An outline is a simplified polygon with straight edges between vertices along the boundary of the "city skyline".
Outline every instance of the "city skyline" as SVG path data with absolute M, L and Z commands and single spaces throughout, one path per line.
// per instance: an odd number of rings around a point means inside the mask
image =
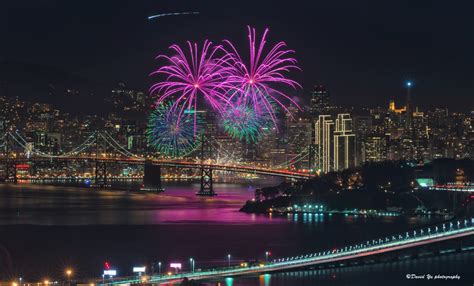
M 118 0 L 114 1 L 6 0 L 0 4 L 2 43 L 0 47 L 0 286 L 155 286 L 167 284 L 186 286 L 290 286 L 377 285 L 394 286 L 432 282 L 472 284 L 474 255 L 474 66 L 474 2 L 448 3 L 440 0 L 360 1 L 316 1 Z

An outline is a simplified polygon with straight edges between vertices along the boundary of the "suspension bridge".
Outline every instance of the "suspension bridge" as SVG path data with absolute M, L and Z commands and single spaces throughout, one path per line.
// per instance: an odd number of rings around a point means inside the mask
M 35 148 L 33 144 L 29 142 L 18 132 L 7 132 L 0 139 L 0 159 L 0 164 L 4 164 L 4 181 L 17 183 L 17 169 L 26 164 L 32 164 L 44 162 L 95 162 L 94 175 L 94 186 L 101 187 L 108 187 L 109 175 L 107 165 L 114 164 L 143 165 L 145 169 L 145 180 L 147 174 L 155 177 L 153 189 L 161 189 L 161 181 L 155 179 L 161 176 L 161 167 L 196 169 L 200 171 L 201 185 L 198 195 L 215 195 L 213 187 L 213 171 L 220 171 L 275 176 L 289 179 L 302 180 L 310 178 L 312 173 L 291 170 L 287 167 L 308 157 L 308 153 L 306 149 L 286 162 L 273 167 L 261 166 L 230 161 L 220 162 L 217 157 L 222 153 L 229 158 L 233 156 L 216 141 L 212 141 L 207 137 L 203 137 L 200 145 L 194 152 L 198 155 L 194 158 L 162 158 L 145 155 L 138 155 L 131 152 L 117 141 L 109 132 L 96 132 L 92 133 L 79 145 L 67 152 L 59 153 L 48 153 Z M 154 170 L 147 173 L 147 168 Z
M 222 277 L 230 277 L 242 275 L 253 275 L 279 271 L 286 271 L 298 268 L 311 267 L 327 264 L 336 263 L 341 263 L 356 259 L 370 257 L 393 252 L 412 249 L 437 243 L 447 241 L 468 237 L 474 235 L 474 218 L 466 218 L 466 219 L 448 222 L 437 225 L 379 238 L 341 247 L 337 247 L 314 253 L 274 259 L 270 262 L 259 264 L 260 265 L 226 267 L 210 269 L 203 269 L 199 271 L 190 270 L 192 271 L 175 274 L 153 275 L 149 277 L 148 282 L 157 284 L 178 282 L 185 278 L 196 280 L 211 279 Z M 96 282 L 103 285 L 134 284 L 143 283 L 142 279 L 135 277 L 124 277 L 105 282 L 101 280 Z

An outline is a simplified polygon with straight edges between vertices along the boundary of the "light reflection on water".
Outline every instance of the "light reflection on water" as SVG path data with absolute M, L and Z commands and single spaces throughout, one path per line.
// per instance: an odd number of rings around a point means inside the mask
M 263 185 L 215 184 L 219 196 L 211 197 L 194 196 L 199 187 L 196 183 L 191 185 L 165 185 L 166 192 L 160 194 L 102 190 L 95 190 L 88 188 L 42 186 L 35 185 L 0 186 L 0 224 L 74 225 L 94 224 L 125 225 L 143 225 L 183 223 L 232 223 L 236 224 L 280 222 L 284 219 L 269 220 L 267 215 L 250 215 L 238 211 L 247 200 L 253 198 L 255 188 Z M 273 185 L 279 183 L 273 181 Z
M 200 185 L 165 185 L 166 192 L 161 194 L 133 193 L 121 191 L 97 191 L 82 188 L 29 185 L 10 186 L 0 185 L 0 241 L 10 253 L 12 265 L 33 265 L 22 270 L 32 276 L 41 275 L 47 272 L 61 276 L 65 257 L 72 257 L 84 277 L 99 276 L 104 259 L 108 259 L 118 267 L 123 275 L 130 274 L 132 265 L 153 261 L 187 261 L 192 255 L 198 262 L 199 267 L 221 265 L 226 263 L 225 257 L 230 252 L 236 260 L 261 259 L 266 250 L 271 250 L 275 257 L 284 257 L 311 252 L 369 239 L 390 233 L 402 231 L 414 226 L 431 222 L 430 218 L 405 219 L 401 217 L 378 218 L 309 214 L 246 214 L 238 211 L 245 201 L 253 197 L 255 188 L 279 183 L 273 180 L 265 184 L 253 182 L 241 184 L 216 184 L 217 197 L 210 198 L 194 196 Z M 263 285 L 267 286 L 290 285 L 311 285 L 315 284 L 285 284 L 278 273 L 258 278 L 250 284 L 238 278 L 219 281 L 223 285 Z M 23 249 L 26 244 L 29 255 L 23 256 L 19 250 Z M 43 245 L 54 245 L 53 253 Z M 0 275 L 9 273 L 0 268 Z M 24 227 L 24 224 L 40 225 Z
M 8 186 L 0 185 L 0 225 L 25 224 L 48 225 L 136 225 L 217 223 L 234 224 L 278 224 L 291 222 L 312 225 L 322 224 L 332 217 L 326 215 L 313 213 L 293 214 L 246 214 L 239 211 L 243 204 L 254 196 L 254 189 L 261 185 L 216 184 L 216 188 L 219 195 L 215 197 L 205 197 L 195 196 L 196 190 L 200 187 L 196 184 L 191 185 L 166 185 L 166 192 L 160 194 L 102 190 L 95 190 L 88 188 L 58 187 L 31 185 Z M 344 221 L 348 224 L 368 219 L 364 217 L 345 216 Z M 418 218 L 413 224 L 420 223 Z

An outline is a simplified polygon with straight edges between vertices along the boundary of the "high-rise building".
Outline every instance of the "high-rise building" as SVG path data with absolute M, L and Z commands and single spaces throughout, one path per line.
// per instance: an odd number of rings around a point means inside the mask
M 362 158 L 363 162 L 380 162 L 386 160 L 386 136 L 371 135 L 373 136 L 367 136 L 364 141 L 362 154 L 363 154 Z
M 319 115 L 317 120 L 315 124 L 315 141 L 314 143 L 316 147 L 317 167 L 324 173 L 330 172 L 332 170 L 333 158 L 333 151 L 332 144 L 333 146 L 334 125 L 334 121 L 332 120 L 330 115 Z
M 291 158 L 305 151 L 311 143 L 311 131 L 312 127 L 310 122 L 306 119 L 302 118 L 298 118 L 298 119 L 287 123 L 287 138 L 288 136 L 287 145 L 287 153 Z M 302 159 L 298 167 L 302 167 L 307 168 L 308 164 L 307 160 Z
M 352 129 L 352 119 L 350 118 L 350 114 L 338 114 L 335 127 L 334 134 L 334 147 L 334 163 L 333 170 L 338 171 L 356 166 L 355 157 L 355 135 Z
M 315 123 L 315 140 L 314 142 L 316 149 L 317 166 L 322 173 L 337 171 L 348 168 L 354 167 L 356 163 L 355 144 L 355 135 L 352 128 L 352 120 L 349 114 L 339 114 L 334 122 L 330 115 L 319 115 L 317 120 Z
M 353 128 L 356 138 L 357 138 L 356 143 L 356 162 L 359 164 L 365 161 L 364 156 L 364 143 L 366 138 L 370 135 L 374 133 L 375 128 L 373 116 L 368 115 L 357 115 L 353 117 Z
M 310 104 L 310 115 L 313 121 L 314 121 L 318 120 L 318 115 L 328 114 L 330 103 L 330 97 L 328 92 L 325 86 L 321 85 L 315 85 L 313 91 L 311 95 Z

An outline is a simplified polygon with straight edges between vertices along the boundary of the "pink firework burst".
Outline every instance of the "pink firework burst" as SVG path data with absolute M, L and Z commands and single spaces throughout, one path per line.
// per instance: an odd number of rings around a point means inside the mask
M 228 88 L 226 85 L 226 69 L 225 64 L 227 56 L 219 57 L 216 53 L 221 49 L 220 46 L 216 47 L 212 47 L 212 43 L 206 40 L 200 50 L 197 43 L 192 43 L 188 41 L 187 44 L 189 50 L 188 54 L 179 46 L 175 44 L 169 48 L 175 53 L 172 56 L 160 55 L 155 59 L 164 59 L 167 63 L 151 74 L 152 75 L 160 74 L 165 76 L 165 80 L 152 85 L 150 92 L 158 95 L 156 105 L 171 99 L 173 103 L 169 112 L 178 113 L 177 120 L 179 121 L 185 111 L 190 112 L 194 112 L 194 129 L 196 132 L 196 112 L 198 105 L 198 100 L 201 96 L 212 108 L 220 113 L 224 112 L 224 105 L 228 100 L 226 94 Z
M 276 120 L 274 106 L 273 102 L 291 115 L 286 104 L 293 104 L 299 108 L 298 104 L 289 96 L 277 88 L 285 86 L 293 88 L 301 88 L 301 85 L 292 79 L 287 78 L 287 74 L 293 70 L 301 70 L 296 64 L 298 62 L 290 55 L 295 51 L 287 49 L 285 42 L 279 42 L 270 49 L 267 54 L 263 52 L 266 44 L 266 39 L 269 29 L 265 29 L 264 33 L 259 43 L 257 43 L 257 38 L 255 29 L 248 26 L 248 32 L 250 55 L 248 61 L 244 61 L 233 44 L 227 40 L 223 41 L 227 44 L 227 49 L 224 48 L 228 59 L 224 63 L 230 67 L 226 70 L 227 78 L 227 83 L 233 85 L 233 91 L 231 97 L 238 96 L 237 104 L 252 104 L 256 114 L 269 113 L 276 127 Z

